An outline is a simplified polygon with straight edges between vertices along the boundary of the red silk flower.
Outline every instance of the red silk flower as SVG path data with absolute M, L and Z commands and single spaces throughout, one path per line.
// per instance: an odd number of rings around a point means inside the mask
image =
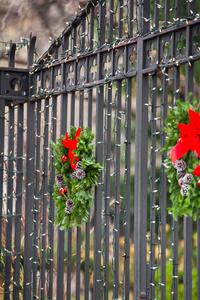
M 73 169 L 76 170 L 76 164 L 77 162 L 74 163 L 74 160 L 78 161 L 80 160 L 79 158 L 75 158 L 75 153 L 71 151 L 78 149 L 77 148 L 77 144 L 78 142 L 77 138 L 80 137 L 81 129 L 80 127 L 79 127 L 75 135 L 75 138 L 71 140 L 70 138 L 69 140 L 68 132 L 66 132 L 65 139 L 66 140 L 61 140 L 65 148 L 69 149 L 68 156 L 68 157 L 70 160 L 70 164 Z
M 174 163 L 190 150 L 197 153 L 197 154 L 200 159 L 200 114 L 190 109 L 188 110 L 190 121 L 189 125 L 185 124 L 179 124 L 177 125 L 179 128 L 181 132 L 179 136 L 180 136 L 180 138 L 177 143 L 177 145 L 173 147 L 170 153 L 171 158 L 173 163 Z M 193 172 L 195 176 L 200 176 L 200 165 L 198 166 L 197 166 Z

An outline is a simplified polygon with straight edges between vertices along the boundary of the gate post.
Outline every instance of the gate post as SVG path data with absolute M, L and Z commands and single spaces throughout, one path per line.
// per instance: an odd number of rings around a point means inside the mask
M 137 61 L 137 81 L 136 114 L 136 124 L 135 147 L 136 156 L 135 157 L 135 184 L 134 207 L 134 299 L 142 299 L 146 298 L 146 243 L 147 221 L 147 165 L 148 131 L 148 108 L 146 104 L 148 103 L 148 75 L 142 73 L 143 66 L 144 52 L 144 47 L 143 37 L 138 38 L 137 49 L 138 56 Z
M 35 144 L 35 130 L 34 132 L 35 124 L 35 102 L 31 102 L 30 99 L 31 94 L 29 89 L 29 99 L 27 107 L 27 143 L 26 166 L 26 188 L 25 211 L 25 229 L 24 252 L 24 277 L 23 290 L 24 288 L 23 299 L 26 300 L 31 299 L 32 281 L 32 267 L 33 245 L 33 213 L 32 208 L 33 210 L 34 188 L 34 166 Z M 30 45 L 28 49 L 28 68 L 33 64 L 33 57 L 36 38 L 34 36 L 30 41 Z M 31 85 L 31 79 L 29 74 L 29 88 Z

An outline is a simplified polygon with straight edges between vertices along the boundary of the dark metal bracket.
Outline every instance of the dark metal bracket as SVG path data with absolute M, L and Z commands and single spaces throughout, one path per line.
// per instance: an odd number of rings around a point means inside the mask
M 23 101 L 21 100 L 26 101 L 28 100 L 29 92 L 29 71 L 26 69 L 6 68 L 1 68 L 0 71 L 0 99 L 8 100 L 13 101 L 19 101 L 17 100 Z
M 34 50 L 35 46 L 36 38 L 35 36 L 30 35 L 30 42 L 27 46 L 27 68 L 25 69 L 19 68 L 15 68 L 15 58 L 16 44 L 11 44 L 9 53 L 8 54 L 8 67 L 0 68 L 0 99 L 4 100 L 6 105 L 17 104 L 22 102 L 26 102 L 30 99 L 30 95 L 31 77 L 29 73 L 29 68 L 33 63 Z

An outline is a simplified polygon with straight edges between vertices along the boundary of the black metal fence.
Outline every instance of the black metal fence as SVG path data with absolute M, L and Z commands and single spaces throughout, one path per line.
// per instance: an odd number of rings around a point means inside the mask
M 200 221 L 195 224 L 189 216 L 175 222 L 167 212 L 168 203 L 167 182 L 163 163 L 166 156 L 159 152 L 165 142 L 164 121 L 167 116 L 169 105 L 175 105 L 176 99 L 186 99 L 189 92 L 199 99 L 200 19 L 200 1 L 147 1 L 119 0 L 101 1 L 92 0 L 87 4 L 40 58 L 35 58 L 35 37 L 31 37 L 28 47 L 28 69 L 16 69 L 14 61 L 16 45 L 11 43 L 8 52 L 9 68 L 0 68 L 1 81 L 0 88 L 0 205 L 1 291 L 2 299 L 127 299 L 167 299 L 200 299 Z M 55 174 L 51 142 L 67 131 L 72 126 L 88 126 L 95 134 L 96 160 L 104 166 L 94 196 L 94 204 L 90 212 L 90 220 L 80 228 L 61 231 L 54 226 L 55 209 L 52 194 Z

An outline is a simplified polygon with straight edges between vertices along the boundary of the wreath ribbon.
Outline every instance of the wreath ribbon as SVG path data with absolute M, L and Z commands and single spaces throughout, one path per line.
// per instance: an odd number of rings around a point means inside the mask
M 177 124 L 181 132 L 179 136 L 180 136 L 180 138 L 177 143 L 177 145 L 172 148 L 170 154 L 173 163 L 175 164 L 176 160 L 178 160 L 190 150 L 197 153 L 197 154 L 200 159 L 200 114 L 195 112 L 191 109 L 188 110 L 190 120 L 190 124 Z M 200 176 L 200 165 L 199 165 L 194 169 L 193 174 L 197 176 Z
M 73 151 L 77 149 L 77 146 L 78 142 L 77 138 L 80 137 L 81 132 L 81 128 L 79 127 L 75 135 L 75 138 L 73 139 L 69 139 L 68 132 L 66 132 L 65 139 L 66 140 L 61 140 L 65 148 L 69 149 L 68 156 L 68 157 L 70 160 L 70 164 L 73 169 L 76 170 L 76 162 L 80 160 L 79 158 L 75 158 L 75 153 L 71 151 Z M 76 161 L 75 163 L 73 162 Z

